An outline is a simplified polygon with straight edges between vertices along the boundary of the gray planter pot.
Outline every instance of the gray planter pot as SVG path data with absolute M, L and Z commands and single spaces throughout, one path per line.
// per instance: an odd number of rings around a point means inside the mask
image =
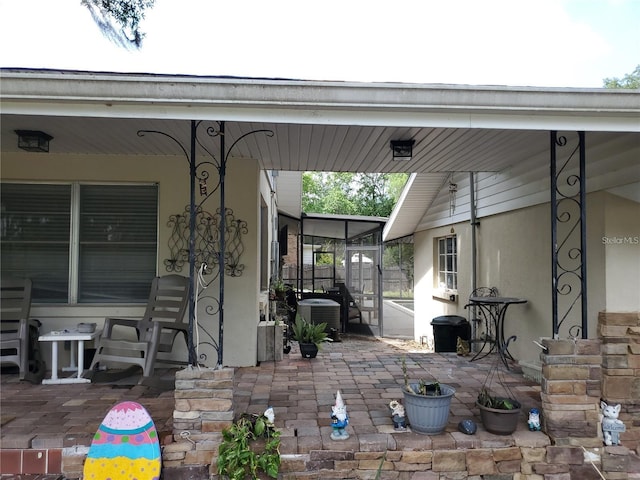
M 440 383 L 441 395 L 433 396 L 420 395 L 410 392 L 403 388 L 404 400 L 404 405 L 411 429 L 417 433 L 431 435 L 441 433 L 446 427 L 449 417 L 451 401 L 455 391 L 453 387 Z M 412 388 L 417 387 L 417 383 L 409 384 Z
M 510 410 L 490 408 L 475 402 L 480 411 L 480 417 L 485 428 L 488 432 L 499 435 L 508 435 L 514 432 L 517 428 L 521 410 L 520 405 L 516 400 L 512 401 L 518 406 L 518 408 Z

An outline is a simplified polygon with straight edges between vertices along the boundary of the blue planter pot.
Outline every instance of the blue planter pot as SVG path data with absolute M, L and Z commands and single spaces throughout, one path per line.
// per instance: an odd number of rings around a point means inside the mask
M 420 395 L 410 392 L 403 388 L 404 400 L 404 405 L 411 429 L 417 433 L 431 435 L 441 433 L 446 427 L 449 417 L 451 401 L 455 393 L 455 388 L 444 384 L 440 384 L 441 395 L 434 396 Z M 417 388 L 418 383 L 413 383 L 409 385 L 413 388 Z

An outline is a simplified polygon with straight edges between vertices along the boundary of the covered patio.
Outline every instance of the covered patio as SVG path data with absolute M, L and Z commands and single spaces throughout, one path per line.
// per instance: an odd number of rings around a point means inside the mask
M 628 446 L 638 447 L 638 336 L 637 296 L 627 294 L 637 275 L 627 254 L 605 249 L 601 237 L 637 240 L 626 215 L 611 226 L 611 214 L 623 200 L 630 213 L 637 203 L 640 98 L 636 92 L 566 89 L 341 83 L 9 70 L 3 70 L 2 115 L 3 180 L 19 183 L 157 183 L 162 186 L 158 208 L 158 251 L 152 266 L 160 273 L 171 258 L 171 230 L 165 222 L 183 209 L 196 177 L 171 139 L 188 146 L 196 118 L 227 128 L 222 138 L 236 140 L 226 190 L 238 218 L 251 218 L 245 275 L 226 279 L 226 296 L 220 300 L 229 315 L 217 363 L 231 390 L 226 392 L 236 414 L 275 407 L 277 427 L 282 428 L 283 478 L 374 478 L 380 468 L 383 478 L 422 480 L 488 475 L 597 479 L 590 457 L 616 478 L 638 478 L 637 456 L 620 446 L 602 448 L 598 419 L 600 397 L 625 404 Z M 470 362 L 453 354 L 416 353 L 378 339 L 351 337 L 327 346 L 316 361 L 300 360 L 295 349 L 281 362 L 255 364 L 256 326 L 272 273 L 273 214 L 286 208 L 286 188 L 274 189 L 274 171 L 412 172 L 413 178 L 387 239 L 419 232 L 423 254 L 415 256 L 421 272 L 429 272 L 435 238 L 451 233 L 468 234 L 481 216 L 484 245 L 495 254 L 487 257 L 485 285 L 497 285 L 511 296 L 526 290 L 530 310 L 514 324 L 519 336 L 517 358 L 536 357 L 541 353 L 533 342 L 551 331 L 551 276 L 541 267 L 523 274 L 521 259 L 497 255 L 529 253 L 534 267 L 548 257 L 549 241 L 536 245 L 543 254 L 526 247 L 542 236 L 540 225 L 549 225 L 550 131 L 580 132 L 579 149 L 586 150 L 587 192 L 602 209 L 595 209 L 590 258 L 599 261 L 591 271 L 600 273 L 590 290 L 589 325 L 580 339 L 563 330 L 547 356 L 549 380 L 539 387 L 516 372 L 508 373 L 525 411 L 543 403 L 548 435 L 527 431 L 524 416 L 515 434 L 503 437 L 481 431 L 469 437 L 456 430 L 458 420 L 470 416 L 478 420 L 473 404 L 489 363 Z M 2 375 L 2 472 L 9 464 L 25 473 L 62 472 L 69 478 L 79 477 L 90 439 L 109 406 L 127 397 L 147 406 L 163 438 L 166 479 L 174 466 L 186 478 L 207 478 L 225 417 L 219 424 L 186 428 L 175 424 L 177 393 L 122 383 L 61 386 L 21 384 L 12 375 Z M 432 437 L 392 432 L 387 402 L 401 395 L 400 358 L 406 354 L 412 378 L 434 378 L 457 388 L 447 432 Z M 35 303 L 31 316 L 41 319 L 48 330 L 113 315 L 137 316 L 140 305 L 81 303 L 71 293 L 59 304 Z M 415 314 L 425 321 L 437 313 L 460 313 L 472 285 L 462 284 L 454 297 L 434 298 L 433 275 L 425 275 Z M 338 389 L 343 392 L 351 418 L 351 437 L 343 443 L 328 439 L 330 406 Z M 43 130 L 54 137 L 51 154 L 24 153 L 17 146 L 15 129 Z M 412 157 L 401 162 L 391 157 L 390 142 L 410 139 L 415 141 Z M 213 332 L 223 321 L 214 315 L 205 322 Z M 36 277 L 43 269 L 35 265 L 19 274 Z M 527 241 L 515 243 L 504 232 L 522 234 Z M 140 131 L 162 133 L 161 137 L 140 138 Z M 230 153 L 219 140 L 220 158 Z M 505 242 L 502 252 L 495 249 L 497 239 Z M 287 209 L 286 213 L 298 219 L 301 212 Z M 514 224 L 512 212 L 524 215 Z M 249 136 L 256 131 L 274 135 Z M 629 275 L 617 275 L 623 266 Z
M 386 452 L 383 478 L 439 478 L 425 471 L 455 468 L 459 474 L 476 474 L 488 468 L 458 454 L 452 467 L 450 454 L 440 459 L 438 452 L 481 452 L 504 451 L 496 462 L 495 473 L 520 472 L 521 449 L 543 449 L 551 443 L 543 432 L 529 432 L 526 423 L 528 409 L 540 406 L 540 386 L 517 372 L 509 372 L 505 378 L 523 406 L 518 429 L 513 435 L 497 436 L 484 431 L 474 402 L 494 359 L 492 355 L 478 363 L 452 353 L 433 354 L 411 341 L 347 335 L 342 342 L 326 344 L 315 360 L 302 359 L 295 343 L 293 350 L 279 362 L 263 362 L 258 366 L 235 369 L 233 388 L 233 412 L 262 413 L 269 405 L 275 409 L 277 428 L 281 430 L 282 472 L 294 478 L 294 472 L 306 471 L 305 478 L 362 478 L 375 474 Z M 2 416 L 1 453 L 2 471 L 29 473 L 63 473 L 66 478 L 79 478 L 91 439 L 107 411 L 119 401 L 130 400 L 143 404 L 153 418 L 162 442 L 165 478 L 184 478 L 171 476 L 173 453 L 182 449 L 182 442 L 189 434 L 174 429 L 174 390 L 162 391 L 124 380 L 114 384 L 54 385 L 34 385 L 18 381 L 17 375 L 3 375 L 1 389 Z M 436 380 L 456 388 L 446 432 L 433 436 L 394 431 L 388 404 L 392 399 L 401 399 L 403 379 L 401 361 L 405 356 L 410 379 Z M 350 416 L 349 439 L 341 442 L 331 440 L 330 412 L 338 389 L 342 394 Z M 208 478 L 208 466 L 214 454 L 205 448 L 199 452 L 204 461 L 188 466 L 191 478 Z M 478 431 L 473 437 L 459 432 L 456 424 L 467 417 L 478 423 Z M 171 377 L 175 371 L 164 371 L 165 377 Z

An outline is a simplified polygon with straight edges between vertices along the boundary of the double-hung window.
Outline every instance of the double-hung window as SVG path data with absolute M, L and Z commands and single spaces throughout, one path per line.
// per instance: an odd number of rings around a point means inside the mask
M 438 288 L 442 290 L 453 291 L 457 290 L 457 239 L 455 234 L 438 239 Z
M 32 301 L 42 303 L 133 303 L 146 301 L 151 281 L 156 274 L 157 258 L 157 239 L 158 195 L 157 185 L 40 184 L 2 183 L 0 192 L 1 202 L 0 239 L 2 276 L 31 277 L 33 284 Z

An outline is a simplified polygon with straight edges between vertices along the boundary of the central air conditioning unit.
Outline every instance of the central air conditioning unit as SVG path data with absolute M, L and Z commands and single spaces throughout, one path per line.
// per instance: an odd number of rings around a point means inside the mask
M 327 329 L 335 329 L 340 331 L 340 305 L 338 302 L 328 299 L 305 299 L 298 302 L 298 313 L 306 320 L 311 323 L 316 324 L 326 322 L 327 324 Z

